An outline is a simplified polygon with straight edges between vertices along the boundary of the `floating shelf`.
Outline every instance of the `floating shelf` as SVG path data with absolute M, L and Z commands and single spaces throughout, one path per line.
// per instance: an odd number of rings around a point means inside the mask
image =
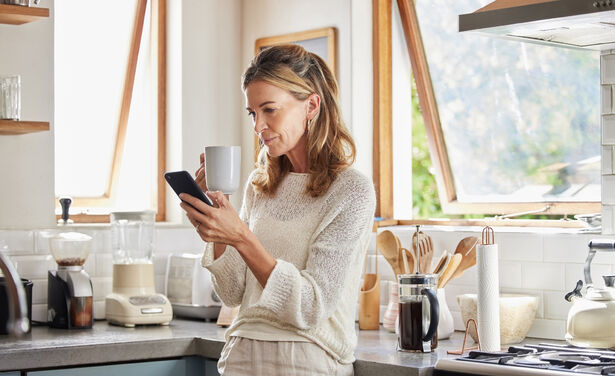
M 6 24 L 19 25 L 50 17 L 49 16 L 49 8 L 30 7 L 14 5 L 0 4 L 0 24 Z
M 0 120 L 0 135 L 17 135 L 45 131 L 49 131 L 49 122 L 20 121 L 10 120 Z

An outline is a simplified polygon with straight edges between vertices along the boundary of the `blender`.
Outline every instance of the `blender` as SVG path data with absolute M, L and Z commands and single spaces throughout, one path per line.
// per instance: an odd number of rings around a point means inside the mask
M 155 211 L 140 211 L 138 212 L 112 212 L 110 216 L 113 258 L 113 278 L 112 293 L 105 298 L 106 320 L 113 324 L 128 327 L 143 324 L 157 324 L 168 325 L 172 317 L 172 307 L 166 296 L 155 292 L 153 256 L 153 241 L 155 217 Z
M 91 328 L 93 324 L 93 290 L 90 278 L 83 268 L 91 249 L 92 237 L 85 234 L 74 232 L 64 232 L 49 237 L 50 251 L 58 266 L 57 270 L 48 270 L 48 323 L 50 327 L 66 329 Z

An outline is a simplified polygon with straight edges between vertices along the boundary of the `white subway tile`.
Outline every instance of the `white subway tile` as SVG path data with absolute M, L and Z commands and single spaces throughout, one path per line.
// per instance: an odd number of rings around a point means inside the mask
M 35 256 L 13 256 L 12 259 L 21 278 L 34 279 L 46 279 L 47 277 L 48 270 L 57 270 L 57 265 L 50 255 L 37 255 Z
M 368 246 L 367 251 L 368 254 L 375 254 L 376 250 L 376 240 L 377 234 L 375 233 L 370 233 L 369 238 Z
M 93 300 L 97 301 L 104 300 L 106 296 L 112 292 L 112 278 L 91 278 L 93 291 Z
M 612 95 L 611 91 L 612 89 L 612 85 L 601 85 L 601 114 L 608 114 L 612 112 Z
M 588 242 L 586 237 L 578 234 L 546 234 L 543 236 L 544 248 L 544 262 L 551 262 L 574 263 L 584 262 L 587 256 L 587 246 Z
M 85 272 L 91 277 L 96 275 L 96 269 L 97 271 L 96 264 L 96 259 L 95 255 L 91 254 L 90 255 L 86 260 L 84 267 Z
M 44 304 L 33 304 L 32 307 L 32 320 L 35 321 L 43 322 L 47 322 L 47 305 L 46 303 Z
M 601 55 L 601 65 L 600 69 L 601 75 L 601 84 L 615 84 L 615 55 Z
M 500 233 L 495 235 L 495 243 L 498 244 L 500 260 L 511 261 L 543 261 L 543 240 L 542 236 L 538 234 L 516 233 Z
M 105 319 L 105 300 L 102 300 L 98 301 L 94 301 L 93 304 L 93 315 L 95 320 L 101 320 Z
M 159 228 L 156 229 L 156 254 L 163 254 L 183 252 L 202 252 L 205 246 L 205 244 L 197 234 L 193 227 L 183 227 L 181 228 L 169 228 L 165 229 Z
M 602 148 L 601 159 L 601 171 L 602 175 L 606 175 L 613 174 L 613 146 L 603 146 Z
M 500 288 L 517 288 L 522 286 L 522 272 L 521 263 L 517 262 L 501 261 L 499 264 L 499 280 Z
M 522 287 L 532 289 L 557 290 L 565 290 L 564 264 L 550 263 L 526 263 L 522 265 Z
M 601 130 L 602 139 L 601 140 L 602 145 L 615 145 L 615 115 L 602 115 Z
M 565 294 L 560 292 L 544 292 L 544 298 L 545 314 L 544 318 L 549 319 L 567 319 L 568 312 L 572 304 L 564 299 Z
M 445 288 L 445 294 L 447 303 L 451 311 L 456 310 L 454 311 L 459 311 L 460 309 L 459 305 L 457 301 L 457 296 L 465 294 L 476 294 L 477 292 L 476 286 L 467 286 L 459 285 L 447 284 Z
M 560 320 L 535 319 L 533 324 L 528 334 L 528 337 L 558 340 L 562 340 L 564 338 L 566 331 L 566 320 Z
M 112 254 L 108 253 L 100 254 L 93 255 L 96 259 L 96 271 L 94 276 L 99 277 L 112 277 L 113 267 L 113 259 Z
M 395 275 L 390 264 L 386 260 L 381 254 L 378 257 L 377 271 L 380 276 L 382 280 L 386 280 L 393 281 L 395 280 Z M 363 272 L 372 273 L 376 273 L 376 264 L 375 257 L 377 256 L 369 255 L 367 262 L 367 269 Z
M 602 204 L 615 205 L 615 175 L 602 175 L 602 196 L 601 198 Z
M 13 254 L 34 253 L 34 231 L 14 230 L 0 230 L 0 251 L 5 244 L 8 248 L 8 254 Z
M 35 279 L 37 280 L 32 280 L 33 284 L 32 297 L 32 304 L 47 304 L 48 290 L 47 292 L 48 286 L 48 279 Z
M 601 207 L 602 221 L 601 219 L 602 227 L 602 235 L 615 235 L 615 205 L 602 205 Z

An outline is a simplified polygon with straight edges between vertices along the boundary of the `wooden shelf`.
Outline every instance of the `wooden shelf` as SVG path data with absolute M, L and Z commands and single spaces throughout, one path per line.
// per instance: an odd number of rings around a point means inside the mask
M 0 24 L 6 24 L 19 25 L 50 17 L 49 16 L 49 8 L 30 7 L 4 4 L 0 4 Z
M 45 131 L 49 131 L 49 122 L 20 121 L 10 120 L 0 120 L 0 135 L 17 135 Z

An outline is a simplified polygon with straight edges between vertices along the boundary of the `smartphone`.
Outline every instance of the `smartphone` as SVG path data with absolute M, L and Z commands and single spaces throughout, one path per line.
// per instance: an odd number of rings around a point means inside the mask
M 178 195 L 182 193 L 186 193 L 199 199 L 209 205 L 213 207 L 213 203 L 210 198 L 206 195 L 204 193 L 192 177 L 187 171 L 177 171 L 173 172 L 166 172 L 164 175 L 165 179 L 172 188 L 176 193 Z

